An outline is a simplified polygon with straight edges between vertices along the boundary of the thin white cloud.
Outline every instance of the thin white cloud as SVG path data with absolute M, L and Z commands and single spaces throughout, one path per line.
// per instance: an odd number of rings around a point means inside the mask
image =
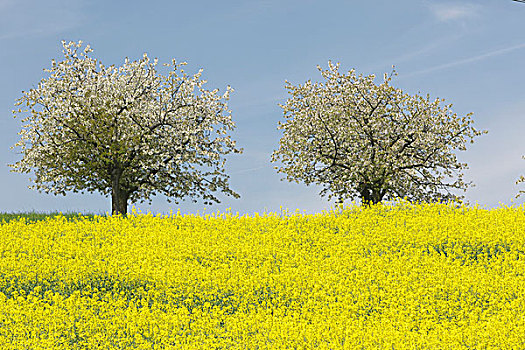
M 269 167 L 267 166 L 261 166 L 257 167 L 245 169 L 240 170 L 229 173 L 229 175 L 241 174 L 242 173 L 252 172 L 265 168 Z
M 479 8 L 477 5 L 468 3 L 444 3 L 429 3 L 428 7 L 435 17 L 440 21 L 452 21 L 463 20 L 471 18 L 478 16 L 479 12 Z
M 467 58 L 462 59 L 439 65 L 410 73 L 403 76 L 405 78 L 411 76 L 419 75 L 424 74 L 435 71 L 449 68 L 470 63 L 501 55 L 514 51 L 525 48 L 525 43 L 520 44 L 488 52 L 482 54 Z
M 389 67 L 390 70 L 391 65 L 397 66 L 401 63 L 409 61 L 413 61 L 415 59 L 419 59 L 422 57 L 428 56 L 436 52 L 441 48 L 446 45 L 454 42 L 463 37 L 465 35 L 456 33 L 452 36 L 445 36 L 428 42 L 423 46 L 412 51 L 407 51 L 403 54 L 383 61 L 369 70 L 374 71 L 380 70 L 385 68 L 383 67 Z

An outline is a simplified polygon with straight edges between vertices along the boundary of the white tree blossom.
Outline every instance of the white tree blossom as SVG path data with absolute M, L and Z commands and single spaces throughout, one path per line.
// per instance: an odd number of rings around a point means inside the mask
M 525 183 L 525 176 L 521 175 L 519 179 L 517 180 L 515 184 L 518 185 L 520 183 Z M 520 190 L 516 196 L 517 199 L 519 197 L 523 194 L 525 194 L 525 190 Z M 525 161 L 525 156 L 523 156 L 522 157 Z
M 412 201 L 435 201 L 460 200 L 464 197 L 451 194 L 450 189 L 466 189 L 471 183 L 464 183 L 461 170 L 467 168 L 467 164 L 458 162 L 452 149 L 466 150 L 465 142 L 487 131 L 476 131 L 471 125 L 471 113 L 464 117 L 460 117 L 451 111 L 452 105 L 442 105 L 443 99 L 430 100 L 429 96 L 410 95 L 390 85 L 392 75 L 385 74 L 383 83 L 375 85 L 375 75 L 357 76 L 352 69 L 346 74 L 339 73 L 339 65 L 330 63 L 327 71 L 317 66 L 325 81 L 318 83 L 308 81 L 302 85 L 294 86 L 286 80 L 286 88 L 290 96 L 285 105 L 281 105 L 286 122 L 279 122 L 279 127 L 283 132 L 279 148 L 272 155 L 272 162 L 281 161 L 283 167 L 274 167 L 281 173 L 286 173 L 286 180 L 322 185 L 321 195 L 328 195 L 329 199 L 336 197 L 339 201 L 359 197 L 364 205 L 369 205 L 387 199 L 407 198 Z
M 202 87 L 207 82 L 201 79 L 202 69 L 196 75 L 187 75 L 182 68 L 186 63 L 178 63 L 174 60 L 169 64 L 164 64 L 170 72 L 166 76 L 156 73 L 157 59 L 151 62 L 146 53 L 138 62 L 127 59 L 121 67 L 106 66 L 89 55 L 93 50 L 88 45 L 82 50 L 82 41 L 66 43 L 62 41 L 64 58 L 61 62 L 52 61 L 52 68 L 43 70 L 50 75 L 16 101 L 17 110 L 13 111 L 14 115 L 24 113 L 21 140 L 13 147 L 20 147 L 23 158 L 11 166 L 13 171 L 28 173 L 34 170 L 33 188 L 48 193 L 65 195 L 66 191 L 81 192 L 99 192 L 112 198 L 112 212 L 126 214 L 128 202 L 151 201 L 151 196 L 160 193 L 175 201 L 186 196 L 203 198 L 206 204 L 219 201 L 211 192 L 219 191 L 238 198 L 237 194 L 229 188 L 222 155 L 241 152 L 227 133 L 235 127 L 226 103 L 232 90 L 229 86 L 221 96 L 218 89 L 208 91 Z

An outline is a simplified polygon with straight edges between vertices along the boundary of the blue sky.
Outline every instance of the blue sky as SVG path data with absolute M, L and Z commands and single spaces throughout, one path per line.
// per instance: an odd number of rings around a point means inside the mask
M 328 60 L 341 63 L 341 70 L 357 69 L 357 73 L 383 75 L 395 64 L 398 75 L 391 84 L 411 93 L 428 93 L 454 104 L 453 110 L 462 116 L 472 111 L 476 128 L 489 130 L 488 134 L 477 138 L 466 152 L 458 152 L 458 158 L 470 164 L 464 178 L 476 185 L 465 193 L 469 201 L 489 208 L 498 207 L 500 203 L 508 205 L 523 185 L 514 184 L 520 174 L 525 174 L 525 107 L 525 4 L 507 0 L 450 1 L 412 0 L 386 1 L 277 0 L 244 1 L 143 1 L 57 0 L 37 1 L 0 0 L 0 187 L 0 211 L 73 211 L 103 213 L 110 210 L 110 198 L 97 194 L 55 196 L 28 189 L 30 175 L 12 173 L 7 165 L 19 159 L 20 155 L 9 147 L 18 141 L 21 122 L 10 113 L 22 91 L 35 86 L 46 75 L 42 70 L 50 66 L 51 59 L 61 57 L 61 40 L 74 41 L 82 40 L 92 46 L 95 56 L 106 65 L 121 65 L 126 57 L 137 60 L 145 52 L 163 63 L 175 59 L 188 62 L 187 72 L 195 72 L 202 67 L 210 89 L 231 86 L 235 89 L 229 104 L 238 129 L 232 134 L 245 153 L 228 157 L 227 166 L 232 188 L 242 196 L 239 200 L 221 195 L 222 203 L 205 208 L 207 213 L 228 209 L 243 214 L 266 211 L 279 211 L 280 207 L 313 213 L 328 209 L 334 204 L 319 196 L 320 187 L 286 182 L 274 169 L 270 157 L 281 135 L 276 124 L 283 119 L 279 104 L 286 100 L 285 80 L 298 84 L 310 79 L 318 82 L 321 78 L 316 66 L 326 67 Z M 171 209 L 185 213 L 202 213 L 205 207 L 202 202 L 194 204 L 188 198 L 178 204 L 168 203 L 164 196 L 157 196 L 151 205 L 138 203 L 134 206 L 143 212 L 168 213 Z M 523 204 L 525 199 L 523 195 L 512 203 Z

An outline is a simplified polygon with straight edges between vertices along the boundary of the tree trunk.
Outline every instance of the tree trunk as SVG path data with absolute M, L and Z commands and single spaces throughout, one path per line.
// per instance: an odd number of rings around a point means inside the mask
M 360 192 L 362 205 L 365 206 L 370 207 L 371 205 L 380 203 L 386 192 L 385 190 L 381 191 L 380 189 L 376 189 L 366 185 L 364 185 L 359 192 Z
M 121 188 L 120 182 L 122 174 L 122 170 L 116 168 L 112 173 L 111 178 L 112 176 L 112 215 L 116 215 L 120 214 L 124 216 L 128 215 L 127 214 L 127 202 L 129 198 L 129 193 Z
M 128 194 L 123 191 L 118 189 L 112 188 L 112 215 L 116 215 L 120 214 L 125 217 L 127 214 L 127 208 Z

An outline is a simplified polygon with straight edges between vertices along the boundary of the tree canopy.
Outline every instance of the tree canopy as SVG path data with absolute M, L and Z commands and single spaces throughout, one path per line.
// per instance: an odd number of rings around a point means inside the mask
M 158 60 L 150 61 L 146 53 L 140 60 L 130 61 L 127 57 L 121 67 L 105 66 L 90 55 L 93 51 L 88 44 L 83 50 L 80 42 L 62 42 L 64 58 L 60 63 L 53 60 L 51 68 L 43 70 L 50 74 L 35 87 L 25 92 L 16 104 L 20 109 L 13 111 L 15 117 L 24 113 L 21 140 L 14 146 L 20 148 L 23 158 L 11 166 L 14 171 L 29 173 L 34 170 L 33 188 L 49 193 L 65 195 L 66 191 L 81 192 L 99 192 L 112 197 L 112 213 L 126 213 L 128 201 L 151 201 L 152 195 L 160 193 L 175 201 L 189 195 L 194 201 L 200 197 L 207 203 L 220 202 L 213 192 L 219 191 L 235 197 L 240 196 L 229 188 L 223 155 L 242 152 L 228 134 L 235 126 L 226 102 L 232 90 L 229 85 L 221 96 L 217 88 L 211 91 L 204 89 L 205 80 L 201 79 L 202 69 L 193 75 L 187 75 L 182 68 L 186 63 L 177 63 L 174 59 L 164 67 L 170 72 L 166 75 L 157 73 Z
M 519 179 L 517 180 L 515 184 L 517 185 L 521 183 L 525 183 L 525 176 L 521 175 Z M 525 190 L 519 190 L 518 195 L 517 193 L 516 198 L 520 197 L 521 195 L 525 194 Z M 522 157 L 525 161 L 525 156 L 523 156 Z
M 471 113 L 461 117 L 451 111 L 452 104 L 444 104 L 444 99 L 431 100 L 430 96 L 410 95 L 390 84 L 395 71 L 389 75 L 385 74 L 382 84 L 375 84 L 375 75 L 357 75 L 353 69 L 345 74 L 339 73 L 339 65 L 329 62 L 327 71 L 318 66 L 324 81 L 312 83 L 311 80 L 296 86 L 286 81 L 286 88 L 290 96 L 282 107 L 285 121 L 278 124 L 283 133 L 279 147 L 272 155 L 272 162 L 280 161 L 283 165 L 276 168 L 288 181 L 322 185 L 321 194 L 343 200 L 359 197 L 363 204 L 377 203 L 386 199 L 406 198 L 412 201 L 434 201 L 461 200 L 462 196 L 451 193 L 452 189 L 465 190 L 471 183 L 464 183 L 462 170 L 467 168 L 467 164 L 458 162 L 453 150 L 466 150 L 466 143 L 485 132 L 474 129 Z

